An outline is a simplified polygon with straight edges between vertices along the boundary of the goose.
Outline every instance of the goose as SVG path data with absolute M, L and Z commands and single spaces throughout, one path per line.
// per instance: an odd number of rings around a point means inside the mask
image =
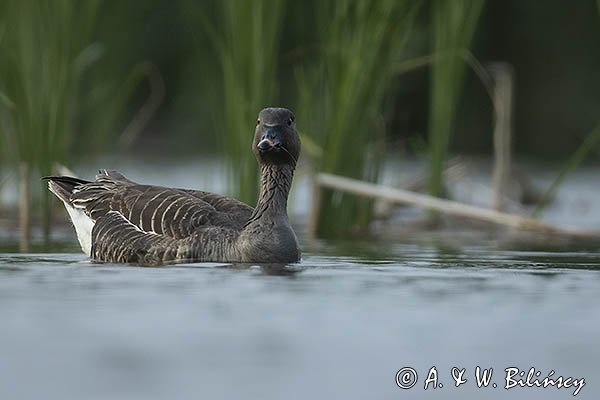
M 138 184 L 116 171 L 100 170 L 94 182 L 68 176 L 47 176 L 49 190 L 62 201 L 74 226 L 82 251 L 95 261 L 113 263 L 128 263 L 144 265 L 155 265 L 186 262 L 292 263 L 300 260 L 301 254 L 297 238 L 290 224 L 287 213 L 287 200 L 300 150 L 300 143 L 293 112 L 285 108 L 264 108 L 258 115 L 252 147 L 260 168 L 260 194 L 255 208 L 235 199 L 203 191 Z

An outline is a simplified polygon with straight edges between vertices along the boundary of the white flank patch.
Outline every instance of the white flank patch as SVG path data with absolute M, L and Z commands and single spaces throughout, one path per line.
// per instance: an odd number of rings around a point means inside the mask
M 78 240 L 83 251 L 86 255 L 91 256 L 91 252 L 92 230 L 95 223 L 82 209 L 78 209 L 64 202 L 65 207 L 76 230 Z

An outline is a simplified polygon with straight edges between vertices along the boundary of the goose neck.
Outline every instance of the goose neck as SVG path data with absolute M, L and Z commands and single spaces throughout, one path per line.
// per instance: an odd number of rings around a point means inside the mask
M 287 201 L 293 177 L 293 167 L 286 165 L 261 165 L 260 191 L 258 201 L 253 214 L 251 220 L 267 217 L 283 217 L 287 218 Z

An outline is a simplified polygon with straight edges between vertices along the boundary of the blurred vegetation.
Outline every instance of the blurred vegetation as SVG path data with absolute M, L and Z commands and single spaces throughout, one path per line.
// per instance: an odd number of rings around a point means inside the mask
M 564 166 L 551 184 L 542 196 L 538 204 L 532 214 L 535 217 L 539 217 L 544 209 L 554 198 L 561 184 L 578 166 L 582 164 L 592 151 L 597 148 L 600 143 L 600 123 L 586 138 L 572 156 L 567 161 Z
M 277 67 L 284 6 L 284 0 L 258 0 L 254 1 L 233 0 L 229 1 L 217 1 L 210 18 L 207 5 L 192 1 L 189 6 L 201 27 L 205 29 L 215 49 L 221 68 L 220 73 L 222 101 L 216 103 L 215 115 L 222 116 L 216 126 L 221 146 L 229 164 L 233 194 L 242 201 L 253 204 L 258 196 L 258 170 L 256 161 L 250 149 L 252 127 L 259 111 L 266 106 L 278 104 L 274 95 L 277 84 Z
M 0 65 L 0 94 L 2 101 L 0 107 L 0 132 L 7 149 L 6 156 L 13 164 L 18 165 L 20 188 L 21 230 L 27 230 L 30 202 L 30 186 L 34 185 L 38 189 L 46 186 L 38 177 L 51 175 L 56 164 L 68 165 L 74 153 L 74 144 L 79 134 L 93 145 L 102 142 L 98 139 L 113 136 L 115 116 L 122 112 L 126 98 L 142 75 L 135 68 L 128 78 L 99 72 L 93 69 L 104 54 L 104 46 L 94 41 L 95 30 L 102 4 L 101 0 L 91 0 L 83 2 L 68 0 L 40 0 L 30 1 L 8 0 L 3 2 L 0 12 L 0 52 L 3 56 Z M 49 217 L 48 190 L 41 189 L 42 217 L 45 237 L 48 237 Z M 124 79 L 125 84 L 119 84 Z
M 457 54 L 468 48 L 480 62 L 501 61 L 512 64 L 516 77 L 515 148 L 517 154 L 557 161 L 570 157 L 598 123 L 600 51 L 596 50 L 600 31 L 597 0 L 583 0 L 575 7 L 561 0 L 547 0 L 542 8 L 533 1 L 503 0 L 468 0 L 377 1 L 195 0 L 114 2 L 98 0 L 3 0 L 0 7 L 0 162 L 15 172 L 23 161 L 31 165 L 34 193 L 44 193 L 36 178 L 49 173 L 54 162 L 70 164 L 109 151 L 112 155 L 141 154 L 181 155 L 216 154 L 226 157 L 231 173 L 231 193 L 252 204 L 256 197 L 256 164 L 249 149 L 256 116 L 261 107 L 279 105 L 293 108 L 314 169 L 375 181 L 383 154 L 393 144 L 396 150 L 430 157 L 430 194 L 443 195 L 441 172 L 449 152 L 491 154 L 493 112 L 486 91 Z M 331 236 L 363 228 L 372 208 L 367 203 L 334 193 L 325 193 L 321 234 Z M 435 61 L 428 67 L 398 75 L 399 65 L 412 65 L 422 57 Z M 585 153 L 599 156 L 594 142 Z
M 76 88 L 85 60 L 77 59 L 89 43 L 90 32 L 94 25 L 98 1 L 80 3 L 67 0 L 54 1 L 23 2 L 16 0 L 8 0 L 2 3 L 1 17 L 2 35 L 0 51 L 3 55 L 0 71 L 2 98 L 2 135 L 8 146 L 14 150 L 12 154 L 17 162 L 27 164 L 43 173 L 49 173 L 54 161 L 65 162 L 69 153 L 69 145 L 72 139 L 72 112 L 77 103 Z
M 457 110 L 463 86 L 466 68 L 463 53 L 469 48 L 484 4 L 484 0 L 433 0 L 431 9 L 432 15 L 431 19 L 433 35 L 433 51 L 436 58 L 431 68 L 431 87 L 429 127 L 429 194 L 436 196 L 442 196 L 444 191 L 442 175 L 444 169 Z
M 3 56 L 0 66 L 0 74 L 3 103 L 0 128 L 7 147 L 11 149 L 9 156 L 19 166 L 22 197 L 21 214 L 21 231 L 28 231 L 29 185 L 34 170 L 43 175 L 49 175 L 54 162 L 66 163 L 73 135 L 72 126 L 74 111 L 77 106 L 77 85 L 87 62 L 85 50 L 89 43 L 100 1 L 75 2 L 68 0 L 27 2 L 15 0 L 8 0 L 2 3 L 2 40 L 0 44 L 0 52 Z M 43 202 L 44 221 L 48 221 L 48 193 L 44 191 Z M 25 235 L 23 249 L 27 249 L 27 235 Z
M 377 143 L 381 147 L 385 140 L 385 125 L 382 114 L 384 98 L 393 91 L 394 66 L 403 54 L 402 49 L 409 36 L 420 2 L 408 0 L 390 0 L 373 2 L 349 1 L 321 2 L 315 10 L 317 31 L 320 39 L 316 59 L 299 67 L 296 72 L 300 92 L 298 110 L 299 120 L 317 143 L 321 145 L 323 155 L 319 161 L 318 170 L 371 181 L 376 181 L 379 165 L 375 155 Z M 326 193 L 323 198 L 319 231 L 321 235 L 330 237 L 352 230 L 363 230 L 368 222 L 372 207 L 367 201 L 339 193 Z

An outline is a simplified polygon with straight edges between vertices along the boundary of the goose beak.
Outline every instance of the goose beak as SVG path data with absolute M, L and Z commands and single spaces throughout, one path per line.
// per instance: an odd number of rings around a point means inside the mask
M 275 149 L 279 149 L 281 146 L 281 142 L 279 138 L 280 133 L 278 129 L 269 129 L 261 138 L 260 142 L 258 143 L 257 147 L 260 153 L 266 153 Z
M 267 138 L 263 138 L 257 145 L 258 149 L 261 153 L 265 153 L 271 150 L 275 147 L 274 142 Z

